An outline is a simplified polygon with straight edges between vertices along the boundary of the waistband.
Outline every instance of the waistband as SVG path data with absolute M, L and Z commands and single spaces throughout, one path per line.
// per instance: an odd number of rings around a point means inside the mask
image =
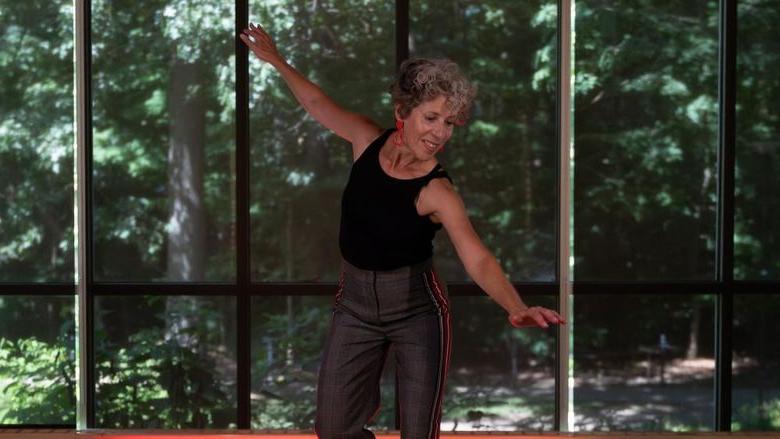
M 342 258 L 342 266 L 343 272 L 351 277 L 368 281 L 379 280 L 392 280 L 412 277 L 433 270 L 433 261 L 431 257 L 421 262 L 413 265 L 401 267 L 393 270 L 366 270 L 356 267 Z

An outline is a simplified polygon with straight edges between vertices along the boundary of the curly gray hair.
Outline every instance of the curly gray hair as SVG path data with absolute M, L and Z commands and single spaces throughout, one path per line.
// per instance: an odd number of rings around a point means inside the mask
M 456 123 L 463 124 L 468 118 L 470 108 L 476 93 L 476 86 L 471 83 L 460 70 L 456 63 L 448 59 L 437 59 L 415 58 L 404 61 L 400 67 L 398 77 L 390 86 L 390 91 L 394 105 L 398 106 L 400 115 L 403 119 L 408 116 L 412 109 L 424 102 L 445 95 L 449 107 L 456 115 Z

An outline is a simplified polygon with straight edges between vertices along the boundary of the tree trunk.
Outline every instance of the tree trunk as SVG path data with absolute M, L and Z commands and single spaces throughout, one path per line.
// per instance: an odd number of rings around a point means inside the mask
M 200 65 L 175 58 L 172 63 L 168 97 L 170 118 L 168 160 L 168 194 L 170 202 L 170 215 L 168 223 L 167 268 L 166 277 L 168 281 L 181 282 L 199 282 L 205 279 L 205 209 L 203 203 L 203 176 L 205 140 L 205 108 L 200 80 Z M 193 296 L 169 296 L 166 301 L 164 339 L 185 351 L 195 352 L 205 357 L 207 345 L 197 338 L 198 312 L 199 301 Z M 163 383 L 170 396 L 170 404 L 175 408 L 174 413 L 187 410 L 187 400 L 189 396 L 184 394 L 188 382 L 194 378 L 174 372 L 170 383 Z
M 285 251 L 286 267 L 286 281 L 292 281 L 294 265 L 293 254 L 293 206 L 291 200 L 287 210 L 287 219 L 286 223 L 285 236 L 286 247 Z M 286 301 L 286 310 L 287 322 L 286 333 L 288 342 L 285 351 L 285 362 L 286 366 L 292 366 L 295 360 L 294 349 L 291 340 L 294 322 L 294 317 L 293 296 L 287 296 Z
M 698 332 L 700 324 L 701 318 L 701 313 L 699 305 L 694 305 L 693 314 L 690 323 L 688 346 L 686 354 L 686 358 L 691 359 L 698 357 Z
M 205 209 L 203 203 L 203 161 L 205 145 L 205 111 L 200 82 L 200 65 L 176 60 L 171 67 L 171 81 L 169 93 L 170 131 L 170 139 L 168 156 L 169 168 L 169 182 L 170 214 L 168 225 L 167 276 L 168 281 L 196 282 L 204 280 L 205 262 Z

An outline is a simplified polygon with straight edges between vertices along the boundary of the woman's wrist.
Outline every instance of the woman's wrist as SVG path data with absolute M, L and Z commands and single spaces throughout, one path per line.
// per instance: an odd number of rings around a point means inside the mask
M 284 58 L 279 57 L 278 59 L 274 60 L 270 60 L 267 62 L 278 71 L 280 71 L 285 68 L 291 68 L 291 67 Z
M 507 310 L 508 314 L 512 315 L 522 313 L 528 309 L 531 308 L 523 303 L 521 303 L 511 307 Z

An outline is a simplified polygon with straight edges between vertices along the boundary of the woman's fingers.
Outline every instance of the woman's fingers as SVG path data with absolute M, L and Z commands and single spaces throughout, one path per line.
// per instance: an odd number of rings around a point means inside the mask
M 265 60 L 278 57 L 278 53 L 274 44 L 270 37 L 262 28 L 251 23 L 250 22 L 250 27 L 242 31 L 242 39 L 260 58 Z M 246 39 L 243 38 L 244 35 Z
M 544 316 L 547 320 L 548 321 L 552 323 L 565 323 L 564 321 L 558 313 L 552 310 L 542 308 L 541 311 Z
M 537 326 L 545 328 L 549 326 L 544 319 L 538 311 L 533 309 L 534 308 L 530 308 L 525 311 L 518 314 L 514 314 L 509 317 L 510 323 L 514 326 L 520 328 L 526 327 Z
M 557 312 L 541 307 L 531 307 L 521 313 L 510 316 L 510 322 L 513 326 L 517 327 L 538 326 L 544 328 L 549 327 L 549 324 L 565 324 L 564 320 Z
M 247 36 L 250 41 L 256 45 L 259 41 L 259 37 L 255 34 L 249 29 L 245 29 L 242 31 L 243 35 Z
M 537 324 L 537 325 L 541 327 L 546 328 L 549 326 L 543 315 L 541 311 L 536 310 L 536 312 L 531 313 L 531 316 Z
M 248 35 L 244 34 L 241 34 L 240 37 L 241 40 L 247 45 L 249 49 L 254 50 L 254 47 L 255 43 L 251 41 L 251 40 Z
M 527 315 L 512 315 L 508 318 L 513 327 L 521 328 L 528 327 L 537 326 L 537 324 L 530 316 L 526 314 Z
M 262 27 L 254 25 L 250 23 L 249 31 L 251 32 L 253 36 L 267 42 L 270 42 L 270 36 L 265 31 Z
M 256 56 L 262 60 L 266 60 L 269 55 L 269 49 L 258 41 L 259 40 L 246 29 L 239 37 Z
M 251 35 L 256 38 L 260 37 L 261 33 L 262 32 L 259 32 L 257 27 L 253 26 L 250 22 L 250 25 L 248 29 L 245 30 Z

